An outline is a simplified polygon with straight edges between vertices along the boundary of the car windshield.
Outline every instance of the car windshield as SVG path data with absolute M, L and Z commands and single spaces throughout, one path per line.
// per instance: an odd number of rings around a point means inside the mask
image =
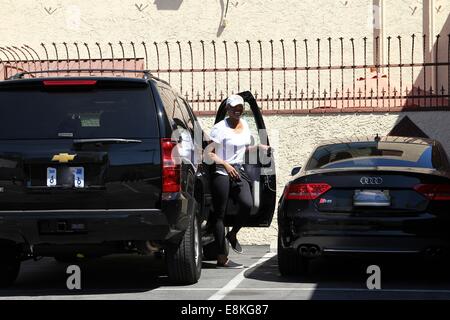
M 307 164 L 306 170 L 325 169 L 360 167 L 372 167 L 376 166 L 397 167 L 432 168 L 437 167 L 433 160 L 433 147 L 429 145 L 425 144 L 391 143 L 387 142 L 356 142 L 354 143 L 342 143 L 322 146 L 317 148 Z
M 87 90 L 60 90 L 46 91 L 34 88 L 10 89 L 0 89 L 0 140 L 32 139 L 91 138 L 133 138 L 138 139 L 158 136 L 156 115 L 149 87 L 145 88 L 107 88 Z

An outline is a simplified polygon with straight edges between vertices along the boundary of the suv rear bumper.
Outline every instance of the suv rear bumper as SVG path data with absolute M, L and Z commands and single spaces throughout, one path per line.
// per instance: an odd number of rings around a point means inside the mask
M 171 228 L 166 216 L 160 209 L 118 209 L 116 210 L 53 210 L 19 211 L 0 211 L 0 238 L 14 241 L 18 243 L 26 243 L 31 245 L 42 244 L 64 244 L 99 243 L 109 241 L 148 240 L 157 240 L 161 241 L 168 240 L 182 231 Z

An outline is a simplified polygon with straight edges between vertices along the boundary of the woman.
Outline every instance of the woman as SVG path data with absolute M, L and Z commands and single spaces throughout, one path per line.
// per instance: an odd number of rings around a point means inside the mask
M 214 147 L 208 154 L 211 159 L 216 163 L 216 170 L 213 175 L 212 180 L 212 192 L 214 212 L 210 221 L 218 247 L 217 268 L 243 268 L 243 265 L 234 262 L 228 259 L 225 248 L 225 238 L 229 241 L 232 248 L 238 253 L 242 253 L 242 249 L 237 238 L 237 234 L 249 216 L 253 205 L 253 199 L 250 186 L 249 179 L 243 168 L 245 152 L 254 147 L 249 147 L 251 140 L 251 135 L 249 127 L 246 121 L 241 118 L 244 108 L 244 101 L 242 97 L 238 95 L 232 95 L 227 100 L 227 111 L 228 117 L 213 126 L 210 134 L 210 138 L 214 143 Z M 224 219 L 227 203 L 230 196 L 238 202 L 240 209 L 235 221 L 233 228 L 226 236 L 225 234 Z M 267 150 L 269 146 L 259 146 Z

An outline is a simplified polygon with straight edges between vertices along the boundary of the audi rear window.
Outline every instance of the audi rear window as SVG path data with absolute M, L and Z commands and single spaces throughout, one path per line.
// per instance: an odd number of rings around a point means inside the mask
M 36 86 L 31 87 L 13 88 L 0 89 L 0 140 L 34 139 L 91 138 L 134 138 L 139 139 L 157 137 L 158 133 L 157 119 L 155 108 L 149 87 L 109 88 L 95 88 L 75 90 L 69 88 L 54 90 L 45 90 Z
M 433 149 L 432 145 L 382 142 L 356 142 L 354 143 L 343 143 L 321 146 L 316 149 L 307 164 L 306 170 L 363 167 L 385 166 L 386 167 L 408 167 L 436 169 L 439 165 L 437 159 L 433 159 Z

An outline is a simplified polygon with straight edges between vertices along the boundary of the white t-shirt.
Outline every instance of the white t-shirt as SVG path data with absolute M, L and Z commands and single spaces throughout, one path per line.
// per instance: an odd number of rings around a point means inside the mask
M 240 120 L 243 125 L 243 129 L 240 133 L 236 133 L 233 129 L 229 127 L 228 123 L 225 119 L 215 124 L 211 130 L 210 139 L 218 144 L 216 147 L 215 152 L 220 158 L 230 164 L 243 164 L 245 154 L 246 146 L 250 145 L 251 141 L 251 133 L 247 122 L 241 118 Z M 225 175 L 227 175 L 226 169 L 221 166 L 217 166 L 216 172 Z

